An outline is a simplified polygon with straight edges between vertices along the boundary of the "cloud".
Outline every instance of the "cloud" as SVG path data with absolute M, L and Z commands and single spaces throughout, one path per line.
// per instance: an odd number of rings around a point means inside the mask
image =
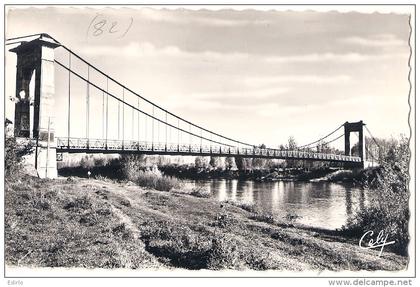
M 327 75 L 323 76 L 317 75 L 308 75 L 302 74 L 304 75 L 288 75 L 265 77 L 250 77 L 244 80 L 245 84 L 252 87 L 258 87 L 282 83 L 291 83 L 320 84 L 328 84 L 345 83 L 350 81 L 351 77 L 348 75 Z
M 377 35 L 373 35 L 369 38 L 365 37 L 354 36 L 346 37 L 337 40 L 342 43 L 358 46 L 371 47 L 389 48 L 402 47 L 407 47 L 407 41 L 402 40 L 397 38 L 394 34 L 379 34 Z
M 309 63 L 332 62 L 357 63 L 370 61 L 383 60 L 393 58 L 407 57 L 407 53 L 397 53 L 375 54 L 365 54 L 357 53 L 351 52 L 353 53 L 345 53 L 341 54 L 335 53 L 315 53 L 299 55 L 283 56 L 276 56 L 268 57 L 264 60 L 271 63 Z
M 216 17 L 212 14 L 214 16 L 206 16 L 202 15 L 200 16 L 193 14 L 187 13 L 187 9 L 183 11 L 181 10 L 176 13 L 165 9 L 161 10 L 146 8 L 141 10 L 140 9 L 141 16 L 146 19 L 157 22 L 164 22 L 172 24 L 197 25 L 201 25 L 217 27 L 236 27 L 252 25 L 266 25 L 270 23 L 268 20 L 254 19 L 255 20 L 243 19 L 232 19 Z M 178 15 L 183 14 L 185 15 Z
M 274 87 L 270 88 L 253 90 L 246 89 L 238 91 L 234 91 L 226 92 L 223 91 L 210 93 L 203 93 L 197 94 L 194 96 L 203 99 L 213 99 L 218 98 L 223 100 L 228 98 L 239 99 L 243 100 L 245 98 L 259 99 L 263 99 L 268 98 L 272 96 L 286 93 L 290 91 L 290 88 L 282 87 Z
M 178 60 L 193 62 L 223 63 L 232 62 L 246 62 L 263 65 L 270 64 L 291 64 L 295 63 L 308 64 L 314 64 L 327 63 L 331 64 L 342 63 L 348 64 L 353 63 L 367 63 L 375 61 L 394 60 L 408 58 L 407 53 L 394 51 L 383 53 L 370 54 L 352 53 L 345 53 L 341 54 L 335 53 L 315 53 L 298 55 L 282 56 L 268 56 L 264 55 L 239 52 L 228 52 L 202 51 L 192 52 L 183 50 L 177 46 L 173 45 L 161 47 L 157 47 L 149 42 L 131 42 L 124 46 L 102 45 L 97 45 L 85 46 L 80 49 L 82 55 L 100 57 L 148 58 L 153 59 L 158 58 L 161 62 L 163 57 Z M 341 75 L 322 79 L 318 77 L 305 76 L 297 78 L 291 77 L 283 77 L 274 81 L 314 82 L 330 82 L 339 80 L 344 81 L 348 80 L 345 75 Z
M 235 52 L 229 53 L 223 53 L 211 51 L 192 52 L 182 51 L 179 47 L 172 45 L 159 48 L 148 42 L 131 42 L 128 44 L 121 47 L 110 45 L 99 45 L 82 47 L 80 50 L 82 54 L 90 56 L 92 55 L 97 56 L 113 56 L 134 58 L 143 57 L 170 57 L 182 59 L 193 58 L 204 61 L 223 60 L 235 60 L 248 58 L 251 55 L 244 53 L 239 53 Z
M 248 111 L 254 111 L 258 106 L 258 109 L 270 103 L 277 102 L 281 97 L 289 92 L 290 88 L 280 87 L 271 87 L 273 88 L 259 89 L 247 89 L 240 91 L 232 91 L 228 92 L 224 91 L 201 93 L 194 93 L 179 95 L 179 98 L 188 97 L 188 102 L 172 100 L 166 101 L 165 104 L 172 109 L 183 109 L 191 107 L 205 111 L 213 110 L 217 111 L 228 110 L 234 110 L 243 112 Z

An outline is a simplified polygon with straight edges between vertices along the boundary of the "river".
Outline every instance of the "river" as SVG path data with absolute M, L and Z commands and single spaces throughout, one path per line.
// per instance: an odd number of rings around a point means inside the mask
M 342 184 L 326 182 L 284 182 L 280 181 L 272 182 L 263 182 L 232 180 L 216 179 L 214 180 L 200 180 L 189 182 L 189 185 L 196 186 L 201 186 L 209 191 L 212 197 L 220 201 L 231 200 L 235 201 L 252 203 L 259 207 L 262 211 L 272 214 L 274 218 L 282 220 L 289 215 L 296 217 L 294 222 L 313 227 L 329 229 L 336 229 L 345 224 L 347 219 L 359 209 L 363 209 L 367 204 L 367 192 L 360 187 L 356 187 L 350 184 Z

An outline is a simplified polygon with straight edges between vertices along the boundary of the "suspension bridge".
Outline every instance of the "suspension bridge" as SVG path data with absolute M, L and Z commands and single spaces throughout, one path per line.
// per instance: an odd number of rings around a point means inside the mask
M 342 124 L 326 135 L 305 145 L 287 149 L 269 148 L 237 140 L 205 128 L 174 114 L 123 84 L 86 60 L 51 36 L 44 33 L 6 39 L 6 45 L 15 45 L 10 51 L 17 54 L 14 137 L 33 140 L 36 144 L 34 163 L 40 177 L 57 177 L 57 155 L 64 153 L 128 153 L 174 155 L 256 157 L 275 159 L 309 160 L 337 162 L 350 167 L 361 168 L 366 161 L 364 131 L 367 127 L 362 121 Z M 57 96 L 66 97 L 67 112 L 59 115 L 61 121 L 66 123 L 66 130 L 55 130 L 56 108 L 54 103 Z M 325 146 L 344 138 L 344 151 L 325 151 Z M 61 87 L 59 96 L 55 75 L 58 71 L 66 77 L 65 93 Z M 352 132 L 358 133 L 357 155 L 351 155 L 350 136 Z M 83 117 L 84 128 L 73 128 L 71 124 Z M 61 57 L 56 57 L 59 49 Z M 81 112 L 81 102 L 85 113 Z

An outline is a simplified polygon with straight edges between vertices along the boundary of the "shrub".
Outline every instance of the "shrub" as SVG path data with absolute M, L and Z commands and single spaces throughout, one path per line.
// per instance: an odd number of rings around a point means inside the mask
M 376 235 L 382 230 L 387 234 L 390 241 L 395 239 L 395 244 L 388 246 L 394 251 L 401 254 L 406 255 L 409 240 L 408 225 L 410 215 L 409 212 L 409 163 L 410 155 L 408 139 L 403 137 L 400 142 L 393 145 L 389 148 L 381 168 L 374 185 L 368 182 L 366 188 L 370 191 L 370 199 L 369 206 L 365 209 L 358 212 L 348 220 L 347 224 L 342 228 L 344 232 L 359 237 L 364 233 L 368 231 L 373 231 Z
M 300 218 L 302 218 L 302 216 L 300 216 L 295 213 L 287 213 L 286 216 L 283 217 L 287 220 L 285 221 L 292 222 L 293 222 L 293 223 L 297 221 Z
M 272 224 L 275 222 L 274 218 L 271 214 L 267 213 L 255 213 L 249 218 L 258 221 L 267 223 Z
M 80 166 L 85 169 L 90 169 L 94 167 L 95 165 L 95 161 L 92 155 L 86 155 L 86 156 L 82 158 L 80 162 Z
M 145 155 L 122 155 L 118 161 L 118 163 L 120 166 L 121 172 L 123 177 L 128 180 L 135 181 L 136 181 L 138 177 L 138 173 L 146 167 Z
M 32 153 L 33 151 L 33 143 L 29 141 L 24 144 L 20 144 L 17 142 L 15 137 L 7 137 L 5 140 L 5 175 L 6 179 L 13 180 L 20 172 L 23 168 L 23 157 Z
M 142 238 L 145 243 L 147 251 L 158 257 L 168 259 L 174 266 L 190 269 L 199 269 L 206 268 L 206 263 L 211 243 L 210 239 L 208 237 L 195 232 L 185 225 L 179 225 L 174 222 L 169 223 L 169 222 L 160 221 L 158 222 L 151 222 L 141 227 L 142 234 Z
M 143 187 L 150 188 L 163 191 L 169 191 L 176 188 L 180 188 L 181 184 L 179 180 L 175 178 L 168 176 L 163 175 L 155 166 L 152 170 L 144 170 L 145 166 L 145 160 L 144 156 L 129 155 L 127 156 L 123 156 L 120 161 L 122 174 L 124 178 L 130 180 Z
M 207 262 L 207 268 L 213 270 L 234 269 L 238 268 L 240 264 L 240 253 L 238 249 L 238 243 L 234 239 L 227 235 L 222 233 L 218 233 L 213 236 L 212 241 L 211 249 L 209 251 Z
M 189 194 L 198 197 L 205 198 L 209 198 L 211 195 L 211 191 L 210 191 L 203 186 L 204 185 L 200 185 L 198 186 L 193 188 Z
M 254 203 L 239 201 L 226 200 L 225 203 L 227 203 L 235 206 L 245 210 L 249 212 L 255 213 L 259 211 Z
M 150 171 L 138 171 L 136 178 L 135 177 L 134 182 L 143 187 L 152 188 L 158 190 L 165 191 L 169 191 L 175 188 L 180 188 L 180 182 L 176 178 L 165 176 L 159 173 L 157 173 Z

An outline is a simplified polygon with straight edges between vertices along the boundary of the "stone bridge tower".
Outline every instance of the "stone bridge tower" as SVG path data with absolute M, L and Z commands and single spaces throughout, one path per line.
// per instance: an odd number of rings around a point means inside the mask
M 43 34 L 36 39 L 28 42 L 23 42 L 18 46 L 9 51 L 17 53 L 16 80 L 16 96 L 14 126 L 14 136 L 20 140 L 26 139 L 35 142 L 35 152 L 34 156 L 29 158 L 30 164 L 34 164 L 40 178 L 57 178 L 56 150 L 53 113 L 54 109 L 54 95 L 55 91 L 54 72 L 54 49 L 60 45 L 47 35 Z

